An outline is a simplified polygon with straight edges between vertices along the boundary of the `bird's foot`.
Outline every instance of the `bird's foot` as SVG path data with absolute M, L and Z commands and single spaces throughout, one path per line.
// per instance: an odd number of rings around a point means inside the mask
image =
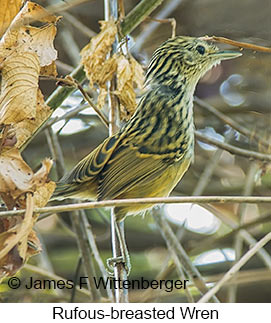
M 110 277 L 114 278 L 115 277 L 114 273 L 114 269 L 117 265 L 121 264 L 123 265 L 126 272 L 127 277 L 128 277 L 131 271 L 131 265 L 130 258 L 129 254 L 125 254 L 127 255 L 110 258 L 107 259 L 107 268 L 108 266 L 107 272 L 109 276 Z

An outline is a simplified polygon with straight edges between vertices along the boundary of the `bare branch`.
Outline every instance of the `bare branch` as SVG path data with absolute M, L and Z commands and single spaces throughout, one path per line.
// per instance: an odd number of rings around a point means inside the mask
M 212 144 L 233 154 L 239 155 L 248 158 L 255 159 L 265 161 L 271 161 L 271 155 L 269 154 L 265 154 L 253 151 L 248 150 L 233 146 L 224 142 L 219 141 L 209 136 L 204 135 L 198 131 L 195 131 L 196 138 L 206 143 Z
M 242 49 L 244 48 L 249 49 L 254 51 L 258 51 L 262 52 L 271 53 L 271 48 L 266 47 L 252 44 L 249 43 L 236 41 L 223 37 L 211 36 L 213 37 L 206 37 L 206 39 L 211 40 L 217 41 L 218 42 L 227 44 L 238 47 Z
M 125 206 L 129 205 L 160 204 L 187 203 L 249 203 L 253 204 L 260 203 L 271 203 L 271 197 L 267 196 L 204 196 L 200 196 L 198 197 L 168 197 L 158 198 L 160 197 L 152 198 L 124 199 L 114 200 L 101 201 L 97 202 L 89 202 L 74 204 L 70 204 L 55 206 L 39 208 L 34 209 L 34 213 L 57 213 L 83 209 L 89 209 L 105 207 Z M 19 215 L 24 214 L 25 210 L 14 210 L 10 211 L 6 211 L 0 212 L 0 217 L 15 215 Z
M 267 243 L 271 240 L 271 231 L 254 246 L 243 256 L 241 258 L 223 277 L 218 283 L 201 298 L 198 302 L 199 303 L 204 303 L 209 301 L 211 297 L 217 293 L 223 285 L 231 279 L 240 269 L 253 255 Z
M 194 101 L 194 102 L 200 107 L 206 110 L 214 115 L 226 124 L 227 124 L 240 133 L 244 135 L 250 139 L 251 138 L 258 142 L 262 144 L 264 144 L 265 147 L 269 147 L 269 142 L 268 142 L 262 138 L 264 137 L 258 135 L 237 122 L 222 112 L 218 110 L 213 106 L 195 96 Z
M 165 219 L 160 213 L 155 210 L 153 216 L 154 219 L 167 245 L 167 247 L 172 257 L 174 262 L 177 269 L 183 267 L 191 281 L 193 281 L 195 285 L 202 294 L 203 294 L 209 290 L 205 283 L 200 273 L 196 267 L 192 263 L 189 257 L 178 240 L 168 223 Z M 212 298 L 213 302 L 220 302 L 213 293 Z

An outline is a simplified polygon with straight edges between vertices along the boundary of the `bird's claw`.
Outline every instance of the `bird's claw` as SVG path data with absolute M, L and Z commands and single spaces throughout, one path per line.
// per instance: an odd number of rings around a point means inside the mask
M 119 257 L 108 258 L 107 261 L 107 265 L 108 269 L 106 269 L 109 276 L 110 277 L 114 278 L 114 269 L 118 264 L 122 264 L 124 267 L 128 277 L 131 271 L 131 266 L 130 259 L 129 257 L 117 256 Z

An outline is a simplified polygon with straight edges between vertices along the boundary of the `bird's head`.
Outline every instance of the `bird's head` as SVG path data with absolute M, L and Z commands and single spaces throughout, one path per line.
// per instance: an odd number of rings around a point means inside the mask
M 218 64 L 223 60 L 232 59 L 242 55 L 240 52 L 227 50 L 221 50 L 214 45 L 200 38 L 181 36 L 176 36 L 178 37 L 171 38 L 166 41 L 154 52 L 150 62 L 146 76 L 146 82 L 148 83 L 152 82 L 159 83 L 161 82 L 166 85 L 170 86 L 175 83 L 184 82 L 189 82 L 194 87 L 198 81 L 209 69 Z

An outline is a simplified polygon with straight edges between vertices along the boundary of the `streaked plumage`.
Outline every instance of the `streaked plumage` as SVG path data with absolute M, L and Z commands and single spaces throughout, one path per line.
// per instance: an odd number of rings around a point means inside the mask
M 54 199 L 72 198 L 105 200 L 113 199 L 168 196 L 186 171 L 193 158 L 194 143 L 193 106 L 193 94 L 198 80 L 213 66 L 217 64 L 222 60 L 234 58 L 242 54 L 237 52 L 227 51 L 221 51 L 215 46 L 197 38 L 189 37 L 175 37 L 164 42 L 153 54 L 146 75 L 146 91 L 139 102 L 136 112 L 126 125 L 116 134 L 108 138 L 74 167 L 69 173 L 62 178 L 58 184 L 54 195 Z M 121 221 L 126 215 L 133 214 L 141 211 L 147 206 L 127 206 L 114 209 L 117 221 Z

